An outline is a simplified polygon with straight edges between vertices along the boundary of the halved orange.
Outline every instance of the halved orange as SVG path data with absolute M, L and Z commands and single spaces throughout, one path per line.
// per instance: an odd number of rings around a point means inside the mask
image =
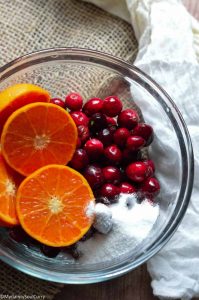
M 19 223 L 16 211 L 16 196 L 17 186 L 16 175 L 5 162 L 1 154 L 0 155 L 0 226 L 4 226 L 15 225 Z
M 0 93 L 0 133 L 2 132 L 4 124 L 10 115 L 19 108 L 30 103 L 37 102 L 49 102 L 50 100 L 50 96 L 48 92 L 40 87 L 36 85 L 23 83 L 24 84 L 16 84 L 9 87 L 1 92 Z
M 75 124 L 69 113 L 62 108 L 56 105 L 48 103 L 33 103 L 25 106 L 19 109 L 10 116 L 5 125 L 1 136 L 2 152 L 6 161 L 10 166 L 21 174 L 26 176 L 41 167 L 50 164 L 67 164 L 71 159 L 75 150 L 77 141 L 77 129 Z
M 48 165 L 36 171 L 25 179 L 21 184 L 17 193 L 17 211 L 20 223 L 23 228 L 30 236 L 44 244 L 55 247 L 67 246 L 72 244 L 79 240 L 88 230 L 92 223 L 93 219 L 94 197 L 91 189 L 85 178 L 78 172 L 66 166 L 56 165 Z

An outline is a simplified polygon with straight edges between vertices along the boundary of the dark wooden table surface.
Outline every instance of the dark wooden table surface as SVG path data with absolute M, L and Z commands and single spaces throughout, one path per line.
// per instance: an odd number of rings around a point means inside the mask
M 123 276 L 113 280 L 106 282 L 96 284 L 86 285 L 66 285 L 62 290 L 55 298 L 55 300 L 154 300 L 159 298 L 154 297 L 152 291 L 150 283 L 151 283 L 150 277 L 147 272 L 146 265 L 143 265 L 135 270 Z M 184 3 L 188 10 L 199 20 L 199 0 L 183 0 Z
M 145 265 L 133 271 L 128 274 L 113 280 L 101 283 L 88 285 L 79 285 L 75 286 L 71 285 L 67 285 L 63 288 L 62 292 L 55 297 L 55 300 L 153 300 L 159 298 L 153 297 L 152 290 L 150 286 L 150 278 L 147 272 Z

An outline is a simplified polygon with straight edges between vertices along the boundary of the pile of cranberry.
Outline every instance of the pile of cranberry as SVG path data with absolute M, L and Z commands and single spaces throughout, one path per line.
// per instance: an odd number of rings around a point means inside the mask
M 89 100 L 83 105 L 83 99 L 78 93 L 71 93 L 66 96 L 65 101 L 57 98 L 51 99 L 51 103 L 58 105 L 68 110 L 76 125 L 78 130 L 78 138 L 77 147 L 73 157 L 69 164 L 70 166 L 83 174 L 89 183 L 94 193 L 97 202 L 101 202 L 108 205 L 115 202 L 118 198 L 119 194 L 124 193 L 131 194 L 136 193 L 138 199 L 147 198 L 152 201 L 161 188 L 158 181 L 154 176 L 155 169 L 153 161 L 142 158 L 142 149 L 150 145 L 153 140 L 153 130 L 151 126 L 147 124 L 139 122 L 139 117 L 136 111 L 132 109 L 127 109 L 123 110 L 122 102 L 115 96 L 110 96 L 103 100 L 98 98 L 93 98 Z M 24 232 L 20 226 L 10 228 L 9 234 L 11 238 L 20 243 L 25 243 L 30 249 L 33 245 L 39 247 L 41 251 L 44 255 L 52 258 L 57 256 L 61 250 L 65 251 L 77 260 L 81 255 L 77 247 L 77 243 L 68 247 L 60 248 L 56 248 L 44 245 L 34 240 Z M 94 235 L 96 231 L 92 226 L 90 229 L 80 241 L 85 241 Z
M 153 161 L 144 159 L 142 153 L 142 149 L 150 145 L 153 140 L 153 128 L 149 125 L 145 123 L 139 122 L 139 117 L 137 112 L 132 109 L 123 109 L 123 105 L 120 99 L 115 96 L 109 96 L 103 100 L 99 98 L 93 98 L 89 100 L 83 105 L 83 98 L 77 93 L 71 93 L 66 96 L 65 102 L 57 98 L 51 99 L 51 103 L 58 105 L 68 110 L 76 125 L 78 130 L 78 138 L 77 147 L 73 157 L 69 164 L 69 166 L 82 173 L 90 185 L 98 202 L 102 202 L 106 204 L 114 203 L 120 193 L 136 193 L 140 198 L 145 197 L 153 200 L 160 190 L 160 186 L 158 181 L 154 176 L 155 169 Z

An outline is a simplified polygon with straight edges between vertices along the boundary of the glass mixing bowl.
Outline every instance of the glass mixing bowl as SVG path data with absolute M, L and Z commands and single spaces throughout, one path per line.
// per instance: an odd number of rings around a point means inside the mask
M 118 256 L 116 260 L 109 260 L 83 265 L 78 262 L 72 262 L 66 257 L 61 255 L 54 259 L 46 257 L 37 250 L 15 242 L 8 235 L 6 229 L 0 229 L 0 256 L 1 260 L 21 271 L 36 277 L 51 281 L 65 283 L 81 284 L 104 281 L 126 273 L 144 263 L 161 249 L 171 237 L 182 220 L 188 205 L 191 194 L 193 182 L 193 155 L 190 137 L 182 117 L 174 103 L 161 87 L 139 69 L 121 60 L 106 54 L 90 50 L 69 48 L 44 50 L 21 57 L 0 68 L 0 91 L 12 84 L 25 82 L 37 84 L 50 91 L 52 97 L 62 97 L 71 91 L 77 91 L 86 99 L 93 97 L 104 98 L 109 95 L 118 95 L 126 108 L 136 107 L 144 120 L 153 126 L 155 133 L 155 139 L 149 149 L 149 153 L 156 165 L 156 173 L 161 183 L 161 192 L 157 199 L 159 206 L 159 214 L 147 237 L 134 248 L 126 249 L 126 252 Z

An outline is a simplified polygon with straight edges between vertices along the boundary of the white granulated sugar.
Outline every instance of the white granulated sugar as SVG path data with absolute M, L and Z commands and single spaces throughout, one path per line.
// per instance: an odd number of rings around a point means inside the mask
M 119 257 L 120 255 L 124 255 L 133 250 L 137 246 L 146 238 L 153 226 L 157 218 L 159 213 L 159 209 L 158 205 L 153 205 L 147 201 L 144 201 L 140 204 L 138 204 L 134 195 L 122 195 L 118 203 L 111 205 L 110 209 L 112 213 L 112 217 L 113 225 L 111 230 L 107 235 L 101 234 L 96 234 L 91 238 L 84 242 L 80 242 L 78 248 L 83 254 L 79 262 L 81 264 L 101 263 L 106 262 Z M 129 204 L 129 198 L 130 200 L 130 207 Z
M 106 234 L 111 230 L 113 224 L 112 217 L 112 212 L 110 208 L 105 205 L 101 203 L 97 203 L 95 207 L 95 218 L 93 226 L 96 229 L 101 233 Z
M 95 205 L 94 201 L 90 201 L 86 208 L 86 214 L 88 218 L 92 218 L 95 213 Z

